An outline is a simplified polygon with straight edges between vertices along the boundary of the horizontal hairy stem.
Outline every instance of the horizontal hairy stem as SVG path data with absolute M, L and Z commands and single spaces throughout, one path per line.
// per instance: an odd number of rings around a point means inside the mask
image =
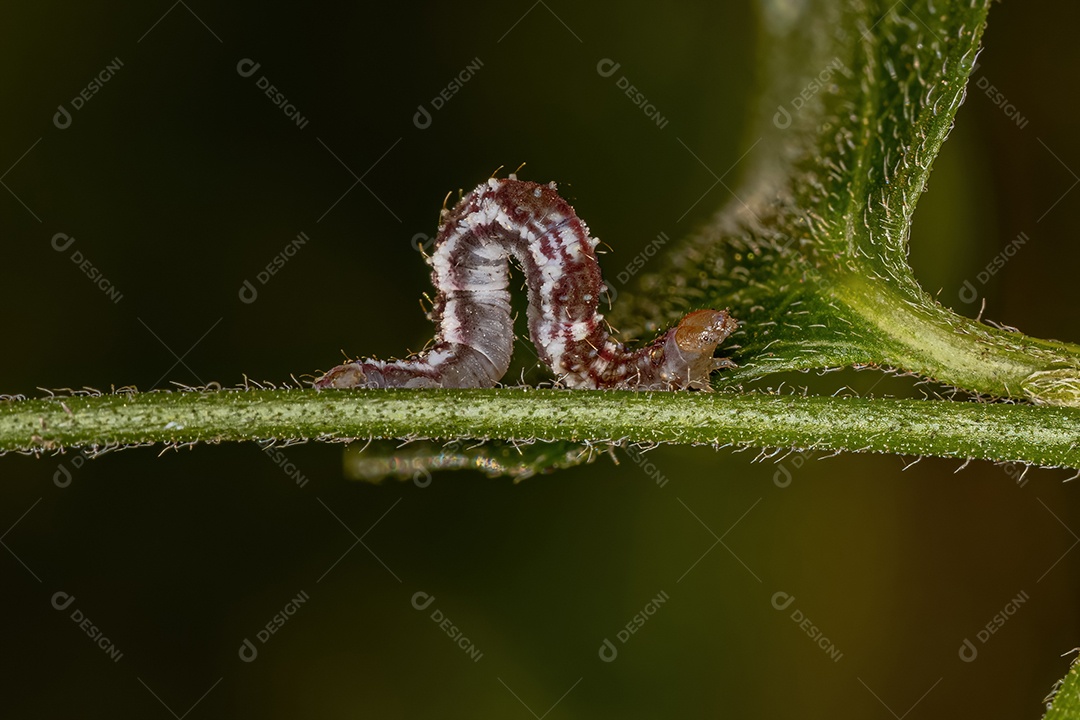
M 655 393 L 518 389 L 478 390 L 397 390 L 358 391 L 266 390 L 99 395 L 8 401 L 0 404 L 0 451 L 41 452 L 71 446 L 111 447 L 155 443 L 178 444 L 221 441 L 386 438 L 565 440 L 580 442 L 627 442 L 789 447 L 1026 462 L 1039 465 L 1080 468 L 1080 409 L 937 401 L 712 393 Z

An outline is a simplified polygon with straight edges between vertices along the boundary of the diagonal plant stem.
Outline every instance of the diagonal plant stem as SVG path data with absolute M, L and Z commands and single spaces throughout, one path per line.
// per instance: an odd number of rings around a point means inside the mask
M 291 440 L 337 440 L 378 437 L 564 440 L 586 443 L 637 442 L 779 447 L 995 460 L 1080 468 L 1080 410 L 1019 405 L 833 397 L 781 397 L 755 394 L 599 392 L 525 389 L 494 390 L 395 390 L 355 391 L 267 390 L 99 395 L 16 401 L 0 404 L 0 451 L 46 451 L 71 446 L 111 447 L 153 443 L 177 444 L 268 439 Z
M 1080 660 L 1074 660 L 1065 678 L 1058 682 L 1052 693 L 1052 701 L 1048 706 L 1048 711 L 1044 716 L 1044 720 L 1074 720 L 1080 716 Z
M 613 322 L 641 332 L 643 320 L 652 328 L 666 326 L 691 307 L 728 307 L 740 321 L 738 369 L 717 379 L 732 387 L 774 372 L 871 364 L 909 372 L 981 395 L 1022 399 L 1049 405 L 1080 406 L 1080 346 L 1029 337 L 963 317 L 938 303 L 920 288 L 907 262 L 908 237 L 913 211 L 963 98 L 986 22 L 990 0 L 943 4 L 934 0 L 846 0 L 842 2 L 759 0 L 762 22 L 762 59 L 768 77 L 753 137 L 761 152 L 740 193 L 705 229 L 673 249 L 659 272 L 642 278 L 639 298 L 614 310 Z

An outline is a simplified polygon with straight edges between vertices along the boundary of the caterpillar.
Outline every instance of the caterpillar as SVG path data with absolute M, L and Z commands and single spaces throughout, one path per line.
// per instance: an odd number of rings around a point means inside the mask
M 647 390 L 710 390 L 709 376 L 714 370 L 736 367 L 731 360 L 712 357 L 716 348 L 738 325 L 726 310 L 695 310 L 651 343 L 633 350 L 612 339 L 598 307 L 603 283 L 595 252 L 596 240 L 568 202 L 558 194 L 555 183 L 543 184 L 519 180 L 512 173 L 507 179 L 492 178 L 467 194 L 451 210 L 442 209 L 434 250 L 427 259 L 437 291 L 429 317 L 438 325 L 434 341 L 422 352 L 394 362 L 369 359 L 341 364 L 314 381 L 317 388 L 488 388 L 497 384 L 509 367 L 514 341 L 508 279 L 508 260 L 513 257 L 522 268 L 528 289 L 528 328 L 539 357 L 566 387 Z

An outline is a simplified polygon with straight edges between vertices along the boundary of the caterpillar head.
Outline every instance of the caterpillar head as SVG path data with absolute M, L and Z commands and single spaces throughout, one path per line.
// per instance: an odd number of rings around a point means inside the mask
M 718 346 L 737 328 L 737 321 L 725 311 L 702 309 L 687 314 L 676 327 L 669 331 L 664 346 L 664 375 L 670 378 L 673 385 L 683 388 L 711 391 L 709 377 L 712 372 L 719 369 L 736 367 L 735 363 L 725 358 L 714 358 L 713 354 Z

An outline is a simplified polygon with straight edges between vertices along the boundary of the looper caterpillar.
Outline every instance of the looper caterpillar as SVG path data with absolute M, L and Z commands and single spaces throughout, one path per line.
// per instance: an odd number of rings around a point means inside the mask
M 511 257 L 521 265 L 528 288 L 528 327 L 539 357 L 566 387 L 647 390 L 710 389 L 709 374 L 716 369 L 735 367 L 731 360 L 712 357 L 716 348 L 738 325 L 726 311 L 707 309 L 693 311 L 649 345 L 633 350 L 612 339 L 597 308 L 603 285 L 594 247 L 599 243 L 552 183 L 545 185 L 519 180 L 512 174 L 506 179 L 491 178 L 463 197 L 453 209 L 443 209 L 433 254 L 428 259 L 437 293 L 429 317 L 438 325 L 435 339 L 424 351 L 399 361 L 362 360 L 339 365 L 315 381 L 316 388 L 479 388 L 495 386 L 509 366 L 514 340 L 508 281 L 508 262 Z

